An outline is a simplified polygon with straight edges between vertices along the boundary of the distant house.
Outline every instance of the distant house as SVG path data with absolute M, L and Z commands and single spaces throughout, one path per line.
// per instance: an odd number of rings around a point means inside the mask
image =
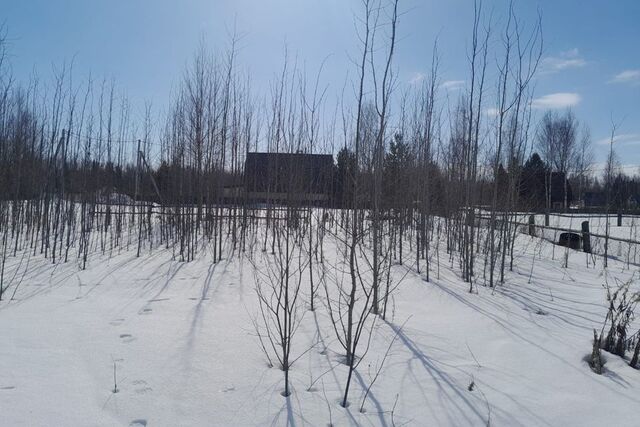
M 555 210 L 560 210 L 564 208 L 565 198 L 565 188 L 567 193 L 566 202 L 569 207 L 573 200 L 573 194 L 571 186 L 564 173 L 556 172 L 548 173 L 543 169 L 525 169 L 521 178 L 520 189 L 520 202 L 524 209 L 545 210 L 550 203 L 549 207 Z
M 130 196 L 121 192 L 117 189 L 113 187 L 102 187 L 102 188 L 92 193 L 91 193 L 97 203 L 103 204 L 120 205 L 130 205 L 135 203 L 135 200 Z
M 261 203 L 270 202 L 274 203 L 291 202 L 319 205 L 328 204 L 331 199 L 333 178 L 333 170 L 334 164 L 332 155 L 296 153 L 265 153 L 251 152 L 246 155 L 244 175 L 244 185 L 247 199 L 255 203 Z
M 557 172 L 551 172 L 550 189 L 550 200 L 552 209 L 563 209 L 565 200 L 565 187 L 567 193 L 566 195 L 567 207 L 570 206 L 573 199 L 573 195 L 571 186 L 566 177 L 565 173 Z
M 615 193 L 610 196 L 609 202 L 610 208 L 623 209 L 636 209 L 640 208 L 640 194 L 622 195 Z M 605 208 L 607 205 L 607 193 L 604 191 L 594 191 L 592 192 L 586 192 L 583 197 L 583 203 L 585 208 Z
M 601 191 L 592 191 L 590 192 L 585 192 L 583 196 L 583 204 L 585 208 L 595 208 L 602 207 L 606 206 L 607 201 L 606 194 Z
M 627 202 L 627 207 L 631 209 L 635 209 L 640 208 L 640 194 L 636 194 L 634 195 L 630 195 Z

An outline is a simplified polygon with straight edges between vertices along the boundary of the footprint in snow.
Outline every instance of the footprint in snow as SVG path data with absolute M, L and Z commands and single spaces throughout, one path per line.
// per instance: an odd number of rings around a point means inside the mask
M 135 336 L 134 338 L 131 334 L 120 334 L 120 336 L 119 336 L 122 340 L 123 342 L 127 343 L 131 342 L 135 340 Z
M 132 383 L 135 387 L 136 385 L 135 392 L 138 394 L 145 394 L 150 392 L 154 390 L 153 389 L 147 385 L 147 382 L 143 380 L 136 380 L 132 381 Z
M 109 321 L 110 325 L 114 326 L 118 326 L 122 324 L 123 323 L 125 319 L 121 318 L 117 319 L 115 319 L 110 322 Z
M 130 422 L 129 427 L 146 427 L 147 425 L 147 420 L 145 419 L 137 419 Z
M 142 308 L 144 309 L 140 310 L 138 314 L 143 315 L 151 314 L 152 310 L 151 308 Z
M 12 390 L 16 388 L 15 386 L 2 386 L 1 388 L 0 386 L 0 390 Z

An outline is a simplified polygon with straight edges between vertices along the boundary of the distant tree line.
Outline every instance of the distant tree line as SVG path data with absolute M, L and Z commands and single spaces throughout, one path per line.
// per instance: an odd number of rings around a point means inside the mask
M 106 255 L 134 249 L 137 257 L 163 247 L 176 260 L 190 262 L 201 254 L 212 264 L 236 256 L 253 264 L 259 309 L 254 326 L 267 359 L 284 371 L 284 395 L 290 395 L 289 370 L 304 350 L 297 346 L 295 332 L 302 319 L 303 305 L 326 308 L 342 358 L 345 383 L 340 405 L 347 407 L 352 376 L 366 356 L 376 316 L 386 320 L 394 310 L 391 294 L 409 270 L 427 282 L 439 277 L 442 264 L 455 270 L 472 295 L 480 285 L 493 288 L 505 283 L 514 267 L 522 211 L 566 209 L 590 191 L 602 190 L 607 211 L 628 202 L 639 180 L 623 175 L 614 151 L 615 125 L 604 171 L 594 171 L 590 133 L 570 111 L 545 113 L 538 122 L 532 110 L 536 74 L 542 54 L 542 18 L 527 26 L 518 17 L 512 2 L 498 27 L 479 1 L 473 3 L 465 85 L 456 98 L 444 96 L 440 78 L 438 45 L 434 43 L 430 69 L 418 84 L 406 86 L 399 97 L 394 64 L 399 1 L 363 0 L 357 21 L 360 47 L 353 76 L 354 99 L 340 94 L 332 112 L 321 80 L 322 68 L 311 82 L 287 55 L 267 94 L 260 97 L 251 92 L 251 79 L 237 67 L 237 37 L 232 35 L 227 51 L 216 55 L 202 45 L 188 64 L 163 116 L 154 121 L 148 105 L 140 120 L 133 120 L 129 100 L 109 81 L 75 83 L 70 66 L 57 69 L 50 83 L 42 84 L 34 78 L 23 86 L 15 82 L 5 62 L 6 50 L 0 33 L 0 297 L 8 287 L 4 272 L 5 259 L 22 253 L 47 258 L 53 263 L 74 261 L 84 270 L 94 252 Z M 267 184 L 260 204 L 233 190 L 243 186 L 246 152 L 335 154 L 329 202 L 317 207 L 302 203 L 294 196 L 306 187 L 299 172 Z

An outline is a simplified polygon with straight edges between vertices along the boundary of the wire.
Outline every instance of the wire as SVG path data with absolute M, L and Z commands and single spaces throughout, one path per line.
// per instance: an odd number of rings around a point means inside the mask
M 157 147 L 161 147 L 161 143 L 147 140 L 147 141 L 140 139 L 126 140 L 128 139 L 117 139 L 101 138 L 93 136 L 83 135 L 77 132 L 69 131 L 69 134 L 79 138 L 88 140 L 93 141 L 106 143 L 108 142 L 112 143 L 131 144 L 136 144 L 139 142 L 142 144 L 152 145 Z

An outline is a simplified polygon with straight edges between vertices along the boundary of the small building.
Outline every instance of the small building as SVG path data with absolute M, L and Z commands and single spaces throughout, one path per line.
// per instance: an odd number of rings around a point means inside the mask
M 573 201 L 573 193 L 570 183 L 566 178 L 566 173 L 555 172 L 549 173 L 543 167 L 534 168 L 532 167 L 523 171 L 520 184 L 520 202 L 525 209 L 542 210 L 549 208 L 556 210 L 564 210 L 565 200 L 568 208 Z M 565 199 L 565 189 L 567 194 Z
M 607 202 L 607 198 L 605 193 L 601 191 L 591 191 L 589 192 L 585 192 L 583 196 L 583 204 L 585 208 L 592 208 L 605 207 Z
M 114 187 L 109 187 L 105 186 L 95 191 L 89 193 L 89 198 L 93 200 L 98 204 L 121 205 L 131 205 L 135 204 L 134 198 L 120 191 Z M 82 194 L 77 193 L 78 200 L 82 198 Z
M 247 199 L 253 203 L 289 203 L 293 202 L 303 204 L 326 205 L 330 202 L 333 188 L 333 172 L 334 164 L 332 155 L 296 153 L 267 153 L 251 152 L 246 155 L 244 175 L 244 185 Z
M 565 208 L 564 204 L 565 202 L 565 188 L 566 190 L 566 200 L 567 204 L 566 208 L 568 208 L 573 200 L 573 194 L 571 186 L 564 173 L 558 172 L 551 172 L 550 189 L 550 196 L 551 208 L 555 210 L 560 210 Z
M 640 194 L 633 194 L 635 195 L 630 195 L 627 201 L 627 208 L 632 209 L 636 209 L 640 208 Z

